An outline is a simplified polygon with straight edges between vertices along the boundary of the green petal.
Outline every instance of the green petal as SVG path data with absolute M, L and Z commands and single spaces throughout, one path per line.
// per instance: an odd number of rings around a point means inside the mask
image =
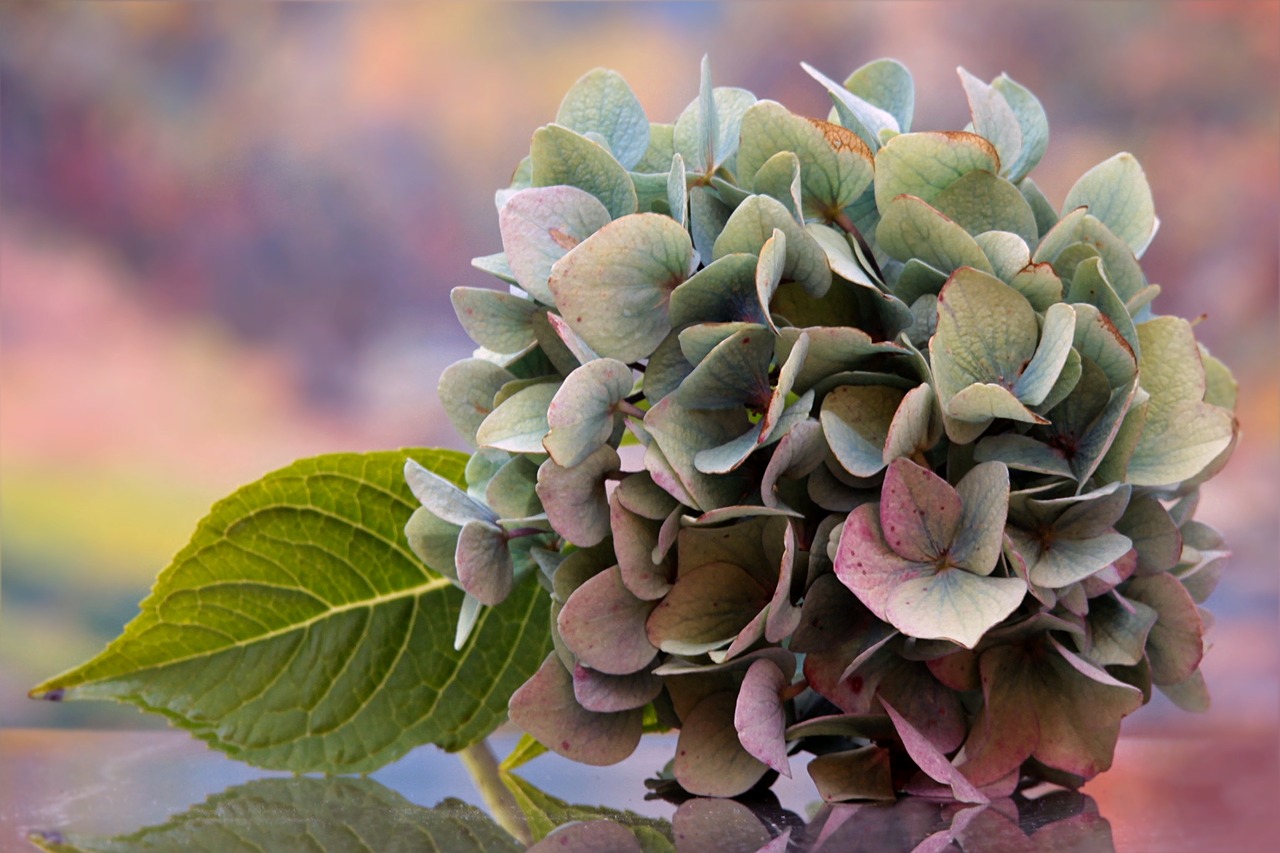
M 970 267 L 991 274 L 993 269 L 986 255 L 976 241 L 960 226 L 919 198 L 911 195 L 899 195 L 882 207 L 883 216 L 876 231 L 876 238 L 881 248 L 891 256 L 903 261 L 917 259 L 934 268 L 947 273 L 962 267 Z
M 1006 179 L 981 170 L 966 173 L 936 196 L 930 204 L 974 236 L 990 231 L 1001 231 L 1016 234 L 1029 246 L 1037 243 L 1038 233 L 1033 211 L 1018 189 Z
M 531 318 L 542 309 L 534 301 L 507 293 L 482 288 L 454 287 L 450 295 L 455 312 L 466 333 L 478 344 L 494 352 L 506 354 L 520 352 L 535 342 Z
M 998 462 L 985 462 L 975 466 L 956 485 L 962 508 L 957 534 L 951 546 L 950 557 L 954 564 L 977 575 L 989 575 L 994 569 L 1002 550 L 1009 495 L 1009 475 L 1006 466 Z
M 671 321 L 677 328 L 691 323 L 736 321 L 766 324 L 767 317 L 758 297 L 755 282 L 756 271 L 759 260 L 753 253 L 735 253 L 721 257 L 701 269 L 673 291 L 670 303 Z
M 891 114 L 897 122 L 897 129 L 903 133 L 909 132 L 914 110 L 914 84 L 909 70 L 899 61 L 887 58 L 874 60 L 862 66 L 851 74 L 843 83 L 844 88 L 861 99 Z
M 901 129 L 896 118 L 889 112 L 877 106 L 834 81 L 803 61 L 801 65 L 806 72 L 826 88 L 836 106 L 841 121 L 844 126 L 858 134 L 873 152 L 879 148 L 883 132 L 898 133 Z
M 871 477 L 886 466 L 886 444 L 892 422 L 905 394 L 901 389 L 884 386 L 847 386 L 839 386 L 826 395 L 822 404 L 820 419 L 825 437 L 838 461 L 849 473 L 862 477 Z
M 1003 96 L 1017 118 L 1022 136 L 1022 148 L 1016 161 L 1012 163 L 1005 162 L 1005 173 L 1009 180 L 1025 188 L 1028 182 L 1024 178 L 1041 160 L 1048 144 L 1048 120 L 1042 105 L 1032 93 L 1003 73 L 990 84 Z M 1041 233 L 1048 229 L 1041 227 Z M 1047 213 L 1052 215 L 1051 207 Z
M 549 430 L 541 444 L 557 464 L 565 468 L 574 468 L 608 441 L 614 432 L 618 418 L 618 405 L 631 393 L 634 381 L 629 365 L 614 359 L 601 358 L 583 364 L 567 376 L 549 403 L 546 418 Z
M 1139 365 L 1141 387 L 1151 394 L 1146 423 L 1128 465 L 1128 479 L 1135 485 L 1159 486 L 1172 484 L 1194 477 L 1222 453 L 1230 443 L 1235 430 L 1235 422 L 1231 411 L 1203 402 L 1206 386 L 1205 372 L 1190 324 L 1180 318 L 1162 317 L 1139 325 L 1136 330 L 1143 349 Z
M 544 304 L 553 304 L 553 298 L 547 284 L 553 264 L 571 249 L 612 220 L 609 212 L 595 196 L 574 186 L 548 186 L 528 189 L 515 194 L 499 210 L 499 226 L 506 259 L 515 282 Z
M 545 187 L 563 185 L 574 186 L 595 196 L 614 219 L 634 213 L 637 209 L 637 197 L 633 183 L 625 168 L 606 150 L 597 143 L 567 128 L 556 125 L 547 125 L 534 133 L 531 149 L 533 187 Z
M 1063 205 L 1063 213 L 1083 206 L 1112 232 L 1127 244 L 1134 255 L 1140 257 L 1154 235 L 1156 220 L 1151 190 L 1141 166 L 1131 153 L 1122 152 L 1095 166 L 1083 175 L 1068 192 Z
M 688 233 L 670 217 L 646 213 L 623 217 L 607 225 L 555 264 L 549 284 L 563 319 L 596 353 L 630 363 L 650 355 L 671 329 L 667 306 L 671 291 L 688 277 L 695 257 Z
M 1023 403 L 1029 406 L 1037 406 L 1043 402 L 1055 385 L 1068 359 L 1073 343 L 1076 314 L 1070 305 L 1060 304 L 1050 307 L 1046 314 L 1038 345 L 1032 358 L 1023 370 L 1013 389 L 1015 396 Z
M 445 369 L 440 376 L 437 392 L 449 421 L 463 438 L 475 447 L 475 435 L 481 424 L 493 409 L 495 396 L 502 386 L 516 378 L 503 367 L 486 360 L 473 358 L 456 362 Z
M 787 252 L 783 275 L 786 280 L 800 282 L 807 292 L 816 297 L 825 293 L 831 284 L 831 271 L 822 248 L 794 219 L 780 202 L 767 196 L 755 195 L 735 209 L 714 244 L 713 260 L 735 252 L 758 254 L 777 228 L 786 235 Z
M 547 411 L 559 388 L 559 383 L 543 381 L 523 388 L 499 404 L 484 420 L 477 431 L 477 443 L 483 447 L 491 447 L 515 453 L 530 453 L 539 454 L 544 452 L 542 442 L 548 431 Z
M 650 126 L 642 106 L 622 76 L 615 71 L 595 68 L 579 79 L 564 97 L 556 117 L 556 123 L 580 134 L 596 133 L 605 139 L 614 157 L 627 169 L 633 169 L 649 148 Z
M 745 750 L 733 725 L 736 702 L 735 692 L 718 692 L 701 699 L 682 721 L 673 769 L 676 779 L 685 790 L 698 796 L 731 797 L 748 791 L 767 772 L 768 767 Z
M 964 132 L 922 132 L 901 134 L 891 139 L 876 155 L 874 186 L 876 203 L 882 214 L 894 199 L 903 194 L 912 195 L 928 203 L 963 176 L 976 170 L 999 174 L 1000 158 L 992 144 L 976 134 Z
M 978 79 L 961 67 L 957 69 L 970 107 L 973 127 L 977 134 L 990 142 L 996 150 L 1006 173 L 1014 166 L 1023 149 L 1021 126 L 1012 108 L 1000 91 Z
M 806 217 L 831 220 L 856 201 L 873 179 L 872 153 L 855 134 L 841 127 L 799 117 L 774 101 L 762 101 L 755 104 L 744 114 L 742 124 L 742 142 L 737 157 L 738 179 L 744 185 L 762 191 L 756 180 L 757 173 L 768 160 L 780 152 L 794 152 L 799 162 Z

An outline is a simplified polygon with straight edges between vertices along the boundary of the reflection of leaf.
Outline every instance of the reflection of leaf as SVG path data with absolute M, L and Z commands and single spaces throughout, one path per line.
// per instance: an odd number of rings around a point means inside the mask
M 427 849 L 481 853 L 521 850 L 520 845 L 479 809 L 454 798 L 446 799 L 433 808 L 420 807 L 370 779 L 300 777 L 261 779 L 228 789 L 161 825 L 110 838 L 66 835 L 55 832 L 35 833 L 31 838 L 41 849 L 63 853 L 142 853 L 179 850 L 230 853 L 305 849 L 322 853 L 417 851 Z
M 267 475 L 216 505 L 159 580 L 126 632 L 95 659 L 36 688 L 32 695 L 48 698 L 111 698 L 161 713 L 215 747 L 254 765 L 299 771 L 359 772 L 375 769 L 426 742 L 457 750 L 485 736 L 504 718 L 507 695 L 537 668 L 548 646 L 545 597 L 536 584 L 523 584 L 502 606 L 482 614 L 466 649 L 455 652 L 452 639 L 463 595 L 450 580 L 422 566 L 409 550 L 403 530 L 416 505 L 402 474 L 406 456 L 419 460 L 445 479 L 460 483 L 466 456 L 448 451 L 415 450 L 314 457 Z
M 633 812 L 598 806 L 571 804 L 548 794 L 515 774 L 503 772 L 502 777 L 504 783 L 514 796 L 524 814 L 535 840 L 540 840 L 557 827 L 570 822 L 606 819 L 631 829 L 640 839 L 645 850 L 664 850 L 654 839 L 666 839 L 666 849 L 670 849 L 671 827 L 667 821 L 643 816 Z

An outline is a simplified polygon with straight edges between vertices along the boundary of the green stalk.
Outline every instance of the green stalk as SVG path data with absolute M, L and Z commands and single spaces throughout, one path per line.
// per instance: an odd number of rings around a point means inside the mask
M 471 777 L 473 783 L 497 823 L 525 846 L 531 845 L 533 840 L 524 816 L 514 797 L 501 778 L 498 762 L 486 739 L 482 739 L 457 753 Z

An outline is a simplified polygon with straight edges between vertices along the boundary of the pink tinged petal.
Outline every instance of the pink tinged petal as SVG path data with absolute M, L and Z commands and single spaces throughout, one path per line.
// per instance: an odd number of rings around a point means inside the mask
M 600 714 L 583 709 L 574 696 L 572 677 L 553 651 L 544 661 L 538 672 L 512 695 L 509 705 L 509 713 L 511 721 L 554 752 L 581 763 L 597 766 L 617 763 L 630 755 L 638 744 L 642 733 L 643 712 L 639 708 L 618 713 Z
M 850 590 L 878 617 L 887 621 L 886 611 L 888 600 L 894 589 L 906 580 L 933 574 L 935 570 L 933 564 L 907 560 L 889 547 L 882 532 L 879 508 L 876 504 L 865 504 L 854 509 L 849 515 L 843 527 L 837 547 L 834 568 L 836 576 Z
M 712 797 L 733 797 L 745 792 L 758 782 L 769 768 L 750 754 L 742 745 L 733 724 L 737 696 L 732 690 L 709 695 L 697 703 L 684 720 L 677 743 L 677 751 L 674 763 L 674 776 L 685 790 L 696 795 Z
M 1146 653 L 1151 665 L 1152 681 L 1158 685 L 1170 685 L 1179 683 L 1190 677 L 1197 669 L 1203 656 L 1205 627 L 1196 604 L 1182 584 L 1173 575 L 1161 574 L 1132 580 L 1126 590 L 1125 595 L 1154 609 L 1158 615 L 1146 641 Z
M 580 662 L 591 668 L 610 675 L 626 675 L 644 669 L 657 654 L 657 649 L 650 643 L 646 634 L 646 621 L 654 607 L 652 603 L 636 598 L 623 584 L 620 571 L 616 565 L 596 575 L 577 588 L 566 602 L 557 619 L 557 626 L 564 643 Z
M 671 830 L 677 853 L 758 853 L 770 840 L 769 831 L 755 814 L 745 805 L 729 799 L 695 798 L 683 802 L 672 817 Z
M 881 703 L 894 725 L 907 752 L 919 768 L 931 778 L 950 787 L 956 799 L 965 802 L 984 804 L 989 802 L 988 798 L 978 791 L 953 764 L 887 702 L 882 698 Z
M 608 675 L 578 664 L 573 668 L 573 685 L 576 699 L 586 710 L 607 713 L 642 708 L 650 702 L 662 691 L 662 679 L 649 672 L 639 672 L 627 675 Z
M 616 853 L 643 853 L 643 848 L 635 835 L 622 825 L 606 819 L 572 823 L 556 828 L 539 842 L 528 848 L 527 853 L 597 853 L 599 851 L 612 851 Z
M 656 600 L 664 597 L 671 588 L 670 578 L 674 575 L 673 561 L 666 559 L 656 562 L 652 558 L 661 545 L 660 529 L 656 523 L 628 509 L 621 498 L 620 489 L 615 491 L 610 501 L 610 523 L 614 547 L 624 585 L 637 597 L 646 600 Z
M 886 620 L 908 636 L 924 639 L 945 639 L 971 649 L 981 640 L 984 634 L 1015 611 L 1026 595 L 1028 585 L 1020 578 L 982 577 L 957 568 L 943 570 L 932 576 L 922 576 L 902 581 L 890 593 L 885 606 Z
M 808 771 L 823 800 L 827 802 L 858 800 L 890 801 L 895 799 L 892 782 L 889 750 L 873 745 L 844 752 L 826 754 L 815 758 L 808 764 Z
M 988 575 L 995 567 L 1002 549 L 1010 492 L 1008 468 L 1001 462 L 988 462 L 977 465 L 966 474 L 955 488 L 962 502 L 962 510 L 958 532 L 951 548 L 952 563 L 977 575 Z
M 791 594 L 797 550 L 796 525 L 788 522 L 783 539 L 784 547 L 777 584 L 769 605 L 764 636 L 769 643 L 780 643 L 787 637 L 792 635 L 800 623 L 801 610 L 791 602 Z
M 751 575 L 739 566 L 721 561 L 699 566 L 681 575 L 666 596 L 650 615 L 647 624 L 649 641 L 660 649 L 675 654 L 699 654 L 729 643 L 766 605 L 769 594 Z
M 786 716 L 780 693 L 788 686 L 788 679 L 778 666 L 765 658 L 753 662 L 746 674 L 738 695 L 734 718 L 734 725 L 740 741 L 747 752 L 788 778 L 791 778 L 785 738 Z
M 961 500 L 954 488 L 934 472 L 900 457 L 889 465 L 882 488 L 880 508 L 880 520 L 885 542 L 897 555 L 915 562 L 933 563 L 946 554 L 958 532 L 961 518 Z
M 610 532 L 610 519 L 605 484 L 606 476 L 622 467 L 617 451 L 606 445 L 598 448 L 584 460 L 572 468 L 564 468 L 549 457 L 538 469 L 536 492 L 553 528 L 568 541 L 580 547 L 591 547 L 603 541 Z
M 909 661 L 892 652 L 886 652 L 860 671 L 869 680 L 876 680 L 876 694 L 881 703 L 887 699 L 918 732 L 932 743 L 936 750 L 945 754 L 951 753 L 960 747 L 968 733 L 968 720 L 959 696 L 936 680 L 923 662 Z M 879 670 L 878 675 L 873 672 L 873 666 Z
M 514 585 L 514 567 L 505 534 L 498 526 L 481 521 L 469 521 L 461 528 L 455 553 L 455 561 L 459 585 L 483 604 L 491 606 L 501 603 L 508 596 Z

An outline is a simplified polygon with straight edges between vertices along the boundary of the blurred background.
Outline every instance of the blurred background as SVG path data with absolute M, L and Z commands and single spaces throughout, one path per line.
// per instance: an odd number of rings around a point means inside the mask
M 7 726 L 164 727 L 164 722 L 104 703 L 30 703 L 24 693 L 33 684 L 92 655 L 132 617 L 151 582 L 216 498 L 295 458 L 322 452 L 420 445 L 459 446 L 434 400 L 439 371 L 471 350 L 448 305 L 451 286 L 492 284 L 468 260 L 501 249 L 491 192 L 506 183 L 536 127 L 553 119 L 563 92 L 585 71 L 602 64 L 622 71 L 654 120 L 671 121 L 696 94 L 699 59 L 708 52 L 719 84 L 743 86 L 807 115 L 826 115 L 828 98 L 798 67 L 805 59 L 837 79 L 879 55 L 904 60 L 918 83 L 916 129 L 954 129 L 968 121 L 957 64 L 988 80 L 1004 70 L 1037 93 L 1051 117 L 1052 143 L 1034 178 L 1056 204 L 1083 171 L 1119 150 L 1133 151 L 1147 171 L 1163 226 L 1142 264 L 1163 290 L 1156 311 L 1203 318 L 1196 332 L 1241 381 L 1242 440 L 1230 467 L 1206 488 L 1199 517 L 1225 530 L 1236 555 L 1209 607 L 1218 619 L 1205 669 L 1216 705 L 1207 717 L 1181 716 L 1160 700 L 1127 722 L 1125 732 L 1222 726 L 1274 727 L 1278 711 L 1280 393 L 1277 313 L 1280 174 L 1280 4 L 1273 2 L 888 2 L 277 4 L 39 3 L 4 0 L 0 15 L 0 721 Z

